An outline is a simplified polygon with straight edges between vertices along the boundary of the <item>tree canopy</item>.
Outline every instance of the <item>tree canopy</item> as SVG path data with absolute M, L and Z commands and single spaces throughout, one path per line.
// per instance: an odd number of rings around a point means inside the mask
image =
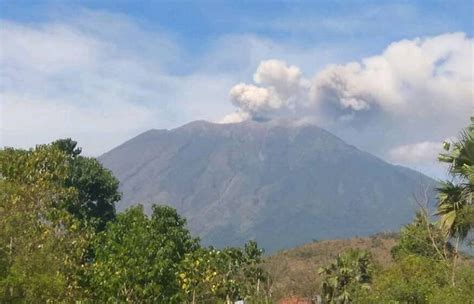
M 70 139 L 60 139 L 50 145 L 64 152 L 67 158 L 69 173 L 65 181 L 65 186 L 74 188 L 78 191 L 77 199 L 67 202 L 67 210 L 80 219 L 89 221 L 98 230 L 103 230 L 106 223 L 115 218 L 115 203 L 120 200 L 121 195 L 118 191 L 119 182 L 108 169 L 104 168 L 95 158 L 81 156 L 81 149 L 77 147 L 77 142 Z
M 249 303 L 271 303 L 271 278 L 262 266 L 264 261 L 263 252 L 253 240 L 240 247 L 215 248 L 201 246 L 198 238 L 192 236 L 186 226 L 186 220 L 170 207 L 155 204 L 150 215 L 139 204 L 116 215 L 115 204 L 120 198 L 117 179 L 95 159 L 82 156 L 76 142 L 70 139 L 63 139 L 28 150 L 5 148 L 0 150 L 0 303 L 67 303 L 71 302 L 96 303 L 230 303 L 242 299 Z M 462 255 L 458 246 L 460 242 L 469 240 L 474 224 L 474 119 L 457 141 L 445 145 L 445 153 L 440 155 L 440 161 L 449 164 L 450 179 L 440 185 L 434 221 L 424 207 L 416 214 L 413 222 L 401 228 L 398 241 L 391 251 L 393 259 L 390 265 L 376 265 L 370 252 L 354 249 L 338 255 L 333 262 L 318 271 L 324 278 L 320 290 L 324 303 L 468 303 L 474 299 L 474 272 L 472 260 Z
M 51 299 L 62 301 L 72 297 L 80 297 L 81 291 L 79 284 L 78 275 L 90 236 L 89 229 L 63 208 L 65 202 L 78 200 L 78 193 L 75 188 L 66 186 L 66 180 L 69 174 L 68 157 L 60 150 L 51 146 L 39 146 L 31 151 L 8 149 L 0 150 L 0 302 L 45 302 Z
M 439 189 L 439 198 L 436 215 L 440 215 L 440 225 L 447 235 L 463 241 L 474 226 L 474 117 L 471 117 L 471 123 L 466 129 L 462 131 L 458 140 L 451 143 L 445 142 L 444 147 L 446 152 L 439 156 L 439 161 L 449 164 L 449 171 L 453 180 L 443 182 Z
M 262 251 L 255 242 L 250 242 L 243 248 L 225 248 L 221 250 L 201 247 L 197 238 L 192 237 L 186 226 L 186 221 L 173 208 L 156 205 L 149 217 L 139 205 L 116 215 L 115 204 L 120 198 L 117 179 L 95 159 L 81 156 L 81 150 L 75 141 L 64 139 L 28 150 L 7 148 L 0 150 L 0 303 L 81 302 L 180 303 L 188 301 L 190 287 L 194 297 L 191 301 L 211 296 L 215 301 L 228 302 L 240 299 L 255 299 L 264 290 L 259 284 L 266 280 L 266 275 L 260 267 Z M 199 282 L 203 277 L 197 273 L 195 267 L 203 271 L 211 280 Z M 194 280 L 195 285 L 187 285 L 188 280 Z

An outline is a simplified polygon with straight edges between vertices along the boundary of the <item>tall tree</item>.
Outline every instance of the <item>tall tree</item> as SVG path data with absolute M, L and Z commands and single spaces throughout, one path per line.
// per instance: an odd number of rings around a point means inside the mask
M 105 168 L 94 158 L 85 157 L 80 155 L 82 150 L 77 147 L 77 142 L 70 139 L 61 139 L 52 143 L 52 146 L 56 147 L 65 153 L 68 157 L 69 168 L 70 172 L 66 180 L 66 186 L 75 188 L 78 192 L 77 199 L 67 202 L 66 209 L 79 219 L 88 221 L 99 231 L 104 229 L 107 222 L 115 218 L 115 203 L 120 200 L 121 195 L 118 191 L 119 182 L 112 174 L 109 170 Z
M 445 142 L 444 147 L 447 152 L 439 155 L 439 161 L 449 164 L 449 171 L 453 180 L 444 182 L 438 189 L 438 203 L 436 213 L 439 217 L 440 226 L 448 238 L 454 238 L 455 242 L 455 247 L 454 256 L 452 264 L 452 285 L 455 285 L 455 272 L 458 256 L 458 249 L 459 243 L 465 240 L 474 226 L 474 117 L 471 117 L 471 123 L 466 129 L 462 131 L 458 141 L 451 143 Z
M 373 269 L 373 264 L 370 252 L 359 250 L 350 250 L 338 256 L 335 261 L 328 266 L 320 269 L 319 273 L 324 276 L 322 287 L 322 296 L 326 304 L 327 303 L 331 303 L 344 304 L 352 302 L 352 298 L 357 289 L 368 287 L 372 279 Z
M 194 251 L 197 247 L 197 240 L 192 238 L 185 226 L 185 220 L 178 215 L 173 208 L 155 205 L 150 219 L 143 212 L 143 206 L 133 207 L 118 215 L 115 221 L 108 223 L 106 229 L 99 234 L 94 246 L 95 257 L 89 272 L 89 285 L 92 290 L 95 301 L 102 302 L 157 303 L 179 303 L 181 296 L 180 288 L 177 276 L 180 263 L 186 254 Z
M 228 303 L 232 303 L 237 300 L 244 300 L 250 303 L 269 303 L 269 297 L 268 290 L 264 290 L 263 283 L 268 281 L 268 275 L 261 267 L 261 261 L 263 250 L 258 248 L 257 243 L 253 241 L 249 241 L 243 248 L 230 247 L 219 250 L 212 248 L 202 248 L 186 256 L 182 263 L 179 278 L 183 292 L 187 303 L 215 303 L 221 301 Z
M 83 294 L 79 284 L 78 274 L 82 264 L 90 235 L 80 222 L 62 207 L 63 202 L 77 199 L 77 192 L 74 188 L 65 186 L 68 173 L 67 155 L 57 148 L 50 146 L 39 146 L 35 149 L 29 151 L 10 149 L 0 150 L 0 303 L 21 302 L 68 302 L 74 299 L 80 300 Z
M 439 189 L 439 200 L 436 214 L 440 216 L 440 225 L 448 236 L 457 238 L 461 240 L 465 239 L 474 225 L 473 209 L 474 197 L 474 117 L 471 117 L 471 123 L 469 127 L 462 132 L 460 138 L 455 143 L 444 143 L 445 152 L 439 156 L 439 161 L 449 164 L 449 172 L 454 180 L 444 182 Z
M 446 261 L 452 256 L 452 247 L 440 228 L 436 225 L 430 222 L 428 217 L 425 212 L 421 211 L 417 213 L 413 222 L 401 228 L 399 235 L 398 244 L 393 247 L 391 251 L 394 260 L 399 260 L 409 255 L 413 255 Z

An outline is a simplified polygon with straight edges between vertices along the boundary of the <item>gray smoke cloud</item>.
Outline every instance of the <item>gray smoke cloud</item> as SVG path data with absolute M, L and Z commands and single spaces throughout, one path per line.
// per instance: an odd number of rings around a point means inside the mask
M 230 91 L 230 96 L 232 103 L 240 110 L 225 117 L 222 122 L 228 123 L 231 122 L 236 122 L 251 118 L 256 119 L 267 119 L 289 114 L 302 107 L 304 103 L 308 101 L 310 84 L 309 80 L 303 78 L 300 69 L 283 61 L 273 59 L 261 62 L 256 71 L 253 77 L 255 84 L 250 84 L 240 83 L 234 86 Z
M 222 122 L 226 123 L 240 121 L 247 119 L 272 119 L 282 117 L 292 117 L 296 119 L 311 119 L 350 142 L 364 149 L 397 163 L 415 165 L 411 151 L 415 151 L 417 160 L 421 164 L 435 155 L 437 144 L 448 138 L 456 136 L 458 131 L 468 123 L 470 115 L 474 115 L 474 84 L 473 79 L 474 41 L 463 33 L 448 33 L 442 35 L 404 40 L 390 44 L 380 55 L 364 58 L 359 61 L 340 65 L 331 65 L 318 72 L 311 78 L 305 78 L 300 69 L 283 61 L 273 59 L 261 62 L 253 76 L 254 84 L 237 84 L 230 91 L 230 98 L 237 111 L 225 117 Z

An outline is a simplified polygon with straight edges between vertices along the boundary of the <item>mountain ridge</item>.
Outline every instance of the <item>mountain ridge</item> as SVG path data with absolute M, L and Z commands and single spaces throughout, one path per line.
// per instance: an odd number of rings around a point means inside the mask
M 120 181 L 124 196 L 117 209 L 121 210 L 135 203 L 142 203 L 149 209 L 151 203 L 163 203 L 171 205 L 188 218 L 191 231 L 202 237 L 204 243 L 218 246 L 242 244 L 246 239 L 255 239 L 270 251 L 291 247 L 314 239 L 347 237 L 372 234 L 384 230 L 394 230 L 411 219 L 414 209 L 408 202 L 415 191 L 415 182 L 432 185 L 435 181 L 420 173 L 404 167 L 391 165 L 379 158 L 348 144 L 327 131 L 311 124 L 298 124 L 290 121 L 248 122 L 229 124 L 217 124 L 204 121 L 195 121 L 169 131 L 164 129 L 146 131 L 99 157 L 100 161 L 114 173 Z M 373 224 L 367 219 L 374 216 L 376 220 Z

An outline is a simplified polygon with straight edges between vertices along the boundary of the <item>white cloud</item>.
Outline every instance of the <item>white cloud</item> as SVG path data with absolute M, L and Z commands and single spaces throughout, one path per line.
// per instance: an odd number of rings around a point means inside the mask
M 389 157 L 393 162 L 408 165 L 432 164 L 436 163 L 438 154 L 442 151 L 442 143 L 438 142 L 424 141 L 424 142 L 402 145 L 392 148 L 389 153 Z
M 256 71 L 253 78 L 256 84 L 270 86 L 275 88 L 278 92 L 280 94 L 284 96 L 291 95 L 294 90 L 299 88 L 302 81 L 301 72 L 299 68 L 293 65 L 289 66 L 283 61 L 273 59 L 261 62 Z
M 0 32 L 1 41 L 0 66 L 2 70 L 0 100 L 2 104 L 2 145 L 21 147 L 27 147 L 53 140 L 59 137 L 74 137 L 88 154 L 98 154 L 105 151 L 140 131 L 154 125 L 154 119 L 159 118 L 158 111 L 147 103 L 156 98 L 157 94 L 146 85 L 160 80 L 154 74 L 160 67 L 155 64 L 147 66 L 118 49 L 120 45 L 110 37 L 100 37 L 72 24 L 60 23 L 52 23 L 21 25 L 3 20 Z
M 397 41 L 391 44 L 379 55 L 365 58 L 359 61 L 336 65 L 330 65 L 317 72 L 310 83 L 297 67 L 278 60 L 262 61 L 254 76 L 254 84 L 239 84 L 231 90 L 231 101 L 242 112 L 247 113 L 249 117 L 264 117 L 268 119 L 284 117 L 299 118 L 309 116 L 326 128 L 350 143 L 383 157 L 405 163 L 424 162 L 422 155 L 436 161 L 436 155 L 427 151 L 434 146 L 426 143 L 454 136 L 469 122 L 469 116 L 474 115 L 474 71 L 472 65 L 474 61 L 474 40 L 461 33 L 449 33 L 436 36 Z M 401 158 L 404 152 L 413 153 L 412 160 Z M 413 142 L 421 143 L 412 147 Z M 408 151 L 411 146 L 414 150 Z
M 404 40 L 390 44 L 381 55 L 365 58 L 358 62 L 352 62 L 342 65 L 329 65 L 315 75 L 310 85 L 303 76 L 299 68 L 282 61 L 273 59 L 261 62 L 254 76 L 255 85 L 247 85 L 239 84 L 231 90 L 231 101 L 243 110 L 254 114 L 260 109 L 267 111 L 271 109 L 278 110 L 283 107 L 308 107 L 304 111 L 313 110 L 316 115 L 321 115 L 320 110 L 330 110 L 324 115 L 336 121 L 352 112 L 370 111 L 375 112 L 380 111 L 394 116 L 419 118 L 420 113 L 427 111 L 449 116 L 463 114 L 473 110 L 473 73 L 472 64 L 465 64 L 474 62 L 473 40 L 468 38 L 462 33 L 450 33 L 433 37 Z M 308 103 L 307 88 L 310 87 L 310 103 Z M 358 114 L 353 112 L 356 119 Z
M 96 155 L 104 152 L 136 134 L 151 128 L 173 127 L 195 119 L 219 120 L 232 106 L 222 101 L 228 99 L 228 89 L 235 81 L 229 74 L 209 73 L 196 69 L 176 75 L 174 70 L 181 69 L 187 57 L 168 34 L 156 31 L 152 32 L 144 30 L 128 18 L 118 15 L 79 10 L 74 16 L 49 22 L 23 24 L 1 20 L 0 33 L 0 102 L 2 106 L 0 146 L 28 147 L 66 136 L 78 140 L 85 153 Z
M 220 36 L 200 55 L 186 52 L 168 32 L 146 29 L 124 16 L 102 12 L 79 10 L 72 15 L 45 22 L 23 24 L 1 20 L 0 33 L 0 65 L 1 145 L 28 146 L 66 136 L 76 137 L 86 153 L 98 155 L 137 133 L 150 128 L 172 127 L 197 119 L 226 122 L 237 122 L 253 117 L 263 118 L 280 117 L 316 122 L 350 143 L 390 160 L 393 148 L 426 141 L 434 142 L 454 135 L 467 124 L 469 115 L 474 115 L 473 86 L 473 40 L 460 32 L 394 42 L 378 55 L 343 64 L 326 65 L 340 62 L 352 52 L 351 48 L 320 44 L 310 47 L 279 43 L 250 34 Z M 229 97 L 229 87 L 231 101 L 237 109 L 233 113 Z
M 93 105 L 85 106 L 78 106 L 74 104 L 50 100 L 39 100 L 16 95 L 5 95 L 1 94 L 2 106 L 8 111 L 2 111 L 2 144 L 9 145 L 13 143 L 16 147 L 29 148 L 41 143 L 47 143 L 59 138 L 71 137 L 78 141 L 82 146 L 87 147 L 86 154 L 91 155 L 97 155 L 110 148 L 126 140 L 147 128 L 154 121 L 156 113 L 145 107 L 124 103 L 115 103 L 113 107 L 105 109 L 98 108 Z
M 317 103 L 325 103 L 332 102 L 335 109 L 348 109 L 347 100 L 357 100 L 360 106 L 348 108 L 355 111 L 366 110 L 372 105 L 394 115 L 412 116 L 423 111 L 435 111 L 446 110 L 450 115 L 462 108 L 472 111 L 473 85 L 473 73 L 472 64 L 465 64 L 474 61 L 473 48 L 474 42 L 462 33 L 451 33 L 428 38 L 401 41 L 393 43 L 386 48 L 382 55 L 366 58 L 359 62 L 355 62 L 344 65 L 331 66 L 318 73 L 314 80 L 312 87 L 312 99 Z M 342 111 L 340 115 L 347 114 Z
M 79 9 L 73 13 L 38 23 L 23 23 L 1 20 L 0 33 L 0 84 L 0 99 L 2 111 L 0 146 L 26 147 L 61 136 L 70 136 L 78 140 L 85 153 L 97 155 L 119 144 L 128 137 L 150 128 L 165 128 L 174 127 L 196 119 L 219 120 L 233 109 L 228 102 L 229 90 L 240 76 L 250 71 L 253 64 L 268 56 L 281 56 L 303 60 L 313 57 L 316 49 L 305 49 L 277 43 L 254 35 L 226 35 L 218 38 L 209 46 L 208 51 L 199 55 L 188 53 L 178 45 L 170 34 L 159 30 L 146 30 L 134 21 L 123 15 Z M 257 107 L 256 111 L 282 107 L 292 102 L 289 98 L 281 98 L 281 89 L 287 81 L 293 85 L 301 73 L 294 67 L 288 67 L 288 79 L 278 85 L 279 92 L 265 88 L 267 106 Z M 73 124 L 62 118 L 67 111 L 76 113 L 83 123 Z M 225 120 L 244 120 L 248 114 L 240 112 Z M 266 72 L 262 70 L 261 81 L 273 81 Z M 107 124 L 102 116 L 90 114 L 91 110 L 108 115 Z M 251 92 L 246 94 L 250 111 Z M 92 133 L 88 126 L 97 126 Z M 120 109 L 130 109 L 130 114 Z M 101 128 L 106 128 L 108 133 L 102 132 Z M 30 127 L 29 132 L 21 125 Z M 30 117 L 27 122 L 22 117 Z M 242 99 L 242 106 L 247 103 Z
M 71 28 L 62 25 L 54 24 L 45 27 L 39 26 L 35 31 L 30 27 L 21 25 L 6 21 L 2 21 L 2 26 L 0 29 L 0 35 L 2 43 L 1 54 L 2 66 L 38 70 L 45 73 L 51 73 L 60 72 L 66 69 L 76 69 L 93 64 L 93 61 L 97 59 L 96 49 L 102 44 L 98 40 L 91 39 L 85 36 Z

